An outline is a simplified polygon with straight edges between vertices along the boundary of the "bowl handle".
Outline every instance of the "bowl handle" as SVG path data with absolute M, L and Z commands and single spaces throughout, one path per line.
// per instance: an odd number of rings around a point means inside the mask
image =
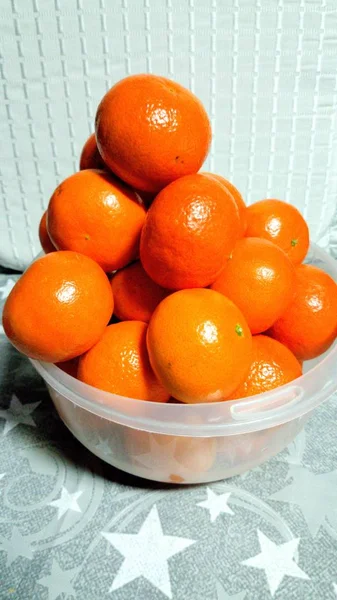
M 281 406 L 282 408 L 286 405 L 287 409 L 288 409 L 299 402 L 303 398 L 304 392 L 303 388 L 299 386 L 291 386 L 285 390 L 280 389 L 279 393 L 275 395 L 272 400 L 268 399 L 268 392 L 259 396 L 255 399 L 238 401 L 231 406 L 230 411 L 233 419 L 237 421 L 251 421 L 252 417 L 261 420 L 268 419 L 274 414 L 278 414 Z

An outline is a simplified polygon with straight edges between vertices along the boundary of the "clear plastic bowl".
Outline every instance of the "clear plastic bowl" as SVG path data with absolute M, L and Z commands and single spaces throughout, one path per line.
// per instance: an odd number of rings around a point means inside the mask
M 110 464 L 129 473 L 156 481 L 176 483 L 200 483 L 223 479 L 242 473 L 265 461 L 286 447 L 304 426 L 312 411 L 337 389 L 337 349 L 335 344 L 322 356 L 315 360 L 305 363 L 305 374 L 293 382 L 267 393 L 241 400 L 192 405 L 154 403 L 127 398 L 101 391 L 76 380 L 52 364 L 32 360 L 33 364 L 45 381 L 54 404 L 61 418 L 72 433 L 86 448 Z M 337 262 L 313 243 L 306 261 L 325 270 L 337 281 Z

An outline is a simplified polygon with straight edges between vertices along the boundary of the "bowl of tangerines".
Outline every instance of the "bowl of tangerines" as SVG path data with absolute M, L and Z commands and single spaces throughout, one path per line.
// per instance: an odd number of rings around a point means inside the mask
M 279 199 L 264 199 L 247 207 L 238 189 L 221 175 L 200 171 L 211 144 L 211 126 L 204 107 L 191 92 L 171 80 L 152 75 L 134 75 L 121 80 L 106 93 L 97 110 L 94 134 L 87 140 L 80 158 L 80 170 L 59 184 L 51 197 L 38 229 L 44 253 L 29 266 L 9 295 L 3 311 L 3 329 L 15 347 L 29 357 L 46 382 L 57 412 L 74 435 L 95 454 L 122 470 L 154 480 L 177 483 L 207 482 L 235 475 L 257 465 L 285 447 L 301 429 L 313 409 L 337 389 L 335 340 L 337 331 L 337 268 L 334 260 L 309 241 L 308 225 L 295 207 Z

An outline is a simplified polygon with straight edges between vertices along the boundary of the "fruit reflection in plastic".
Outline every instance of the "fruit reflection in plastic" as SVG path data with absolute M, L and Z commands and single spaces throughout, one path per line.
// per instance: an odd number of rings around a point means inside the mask
M 157 434 L 133 429 L 126 428 L 124 434 L 124 444 L 130 458 L 137 468 L 138 474 L 145 477 L 156 478 L 160 480 L 175 483 L 184 483 L 185 479 L 190 482 L 194 479 L 198 481 L 201 474 L 210 470 L 214 463 L 216 455 L 216 440 L 212 438 L 196 438 Z

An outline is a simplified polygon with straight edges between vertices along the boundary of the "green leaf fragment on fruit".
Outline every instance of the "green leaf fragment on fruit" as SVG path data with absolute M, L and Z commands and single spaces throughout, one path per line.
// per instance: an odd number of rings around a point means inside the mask
M 244 335 L 243 330 L 243 329 L 240 324 L 236 324 L 235 328 L 235 332 L 236 332 L 238 336 L 242 337 Z

